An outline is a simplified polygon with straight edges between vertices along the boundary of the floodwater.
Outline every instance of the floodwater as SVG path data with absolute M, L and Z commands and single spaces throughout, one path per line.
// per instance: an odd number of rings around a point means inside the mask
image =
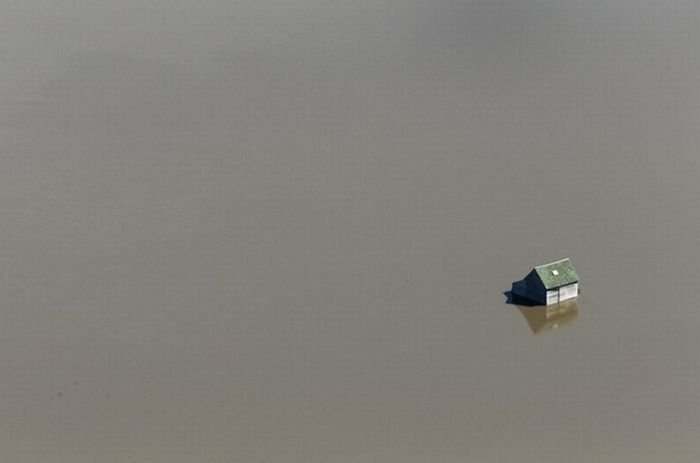
M 700 304 L 697 293 L 700 265 L 700 6 L 692 1 L 549 2 L 536 0 L 343 2 L 335 0 L 208 2 L 88 2 L 31 0 L 0 5 L 0 295 L 0 452 L 3 462 L 206 462 L 217 463 L 696 462 L 700 456 Z M 534 265 L 569 256 L 582 279 L 578 303 L 553 311 L 507 304 L 504 293 Z

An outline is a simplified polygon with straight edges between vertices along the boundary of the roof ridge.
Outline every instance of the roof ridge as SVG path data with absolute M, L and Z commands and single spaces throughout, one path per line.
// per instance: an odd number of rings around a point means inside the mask
M 569 257 L 565 257 L 567 258 L 564 258 L 554 261 L 539 265 L 538 265 L 534 268 L 539 268 L 548 266 L 554 264 L 566 261 L 571 259 Z

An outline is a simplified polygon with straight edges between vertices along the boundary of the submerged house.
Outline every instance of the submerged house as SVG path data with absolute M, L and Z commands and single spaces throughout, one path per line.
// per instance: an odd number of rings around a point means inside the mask
M 535 302 L 544 305 L 556 304 L 562 301 L 572 299 L 577 297 L 579 292 L 578 276 L 569 258 L 559 260 L 541 265 L 534 268 L 523 280 L 513 283 L 512 292 L 515 295 Z

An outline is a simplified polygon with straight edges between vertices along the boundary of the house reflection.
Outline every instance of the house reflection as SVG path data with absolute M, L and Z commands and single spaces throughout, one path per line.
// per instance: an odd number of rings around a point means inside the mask
M 548 306 L 529 306 L 516 304 L 534 334 L 538 334 L 554 330 L 562 326 L 573 322 L 578 317 L 578 305 L 575 299 Z

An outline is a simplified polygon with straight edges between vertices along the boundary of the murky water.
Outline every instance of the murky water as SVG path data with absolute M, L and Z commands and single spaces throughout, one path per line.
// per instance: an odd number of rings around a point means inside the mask
M 12 2 L 0 7 L 3 73 L 0 77 L 0 369 L 0 454 L 11 462 L 283 462 L 288 463 L 451 462 L 696 462 L 700 456 L 700 312 L 696 292 L 700 263 L 700 27 L 700 9 L 694 2 L 448 1 L 430 5 L 417 1 L 167 2 L 52 2 Z M 554 312 L 508 305 L 504 293 L 534 265 L 570 255 L 582 280 L 578 303 Z

